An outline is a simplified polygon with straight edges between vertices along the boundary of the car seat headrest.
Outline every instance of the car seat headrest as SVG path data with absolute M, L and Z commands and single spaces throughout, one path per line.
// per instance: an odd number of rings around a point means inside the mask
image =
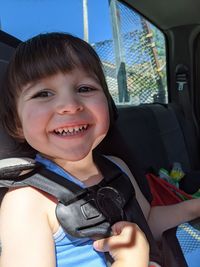
M 2 126 L 1 119 L 0 122 L 0 158 L 2 158 L 9 157 L 9 153 L 12 149 L 14 145 L 14 140 L 10 137 L 9 136 L 5 131 Z M 1 95 L 1 91 L 3 80 L 8 63 L 6 60 L 4 60 L 0 59 L 0 93 Z
M 24 154 L 23 152 L 22 154 L 23 149 L 20 149 L 20 145 L 13 138 L 9 136 L 3 127 L 1 121 L 1 117 L 0 119 L 0 159 L 11 157 L 14 157 L 19 156 L 17 157 L 24 156 Z M 6 70 L 8 65 L 8 61 L 1 59 L 0 60 L 0 93 L 1 95 L 3 81 Z M 29 153 L 26 153 L 25 155 L 29 154 Z M 30 153 L 31 157 L 32 153 Z

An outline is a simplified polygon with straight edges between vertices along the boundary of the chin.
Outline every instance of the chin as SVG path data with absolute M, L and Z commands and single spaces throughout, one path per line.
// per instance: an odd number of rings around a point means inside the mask
M 86 151 L 78 151 L 74 152 L 74 151 L 70 153 L 65 153 L 67 154 L 63 153 L 61 154 L 59 153 L 52 158 L 56 158 L 62 160 L 75 162 L 76 161 L 80 161 L 84 159 L 89 155 L 90 155 L 92 150 L 88 150 Z

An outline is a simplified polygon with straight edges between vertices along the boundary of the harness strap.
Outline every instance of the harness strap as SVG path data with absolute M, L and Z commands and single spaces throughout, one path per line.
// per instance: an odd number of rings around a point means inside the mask
M 110 235 L 110 226 L 114 223 L 120 220 L 126 220 L 137 223 L 145 233 L 150 245 L 150 256 L 151 260 L 160 263 L 160 257 L 158 249 L 148 225 L 140 207 L 135 197 L 135 190 L 128 176 L 114 163 L 105 157 L 100 155 L 95 155 L 94 159 L 98 167 L 104 176 L 104 180 L 97 185 L 84 189 L 59 175 L 48 170 L 42 165 L 40 165 L 28 173 L 14 178 L 0 180 L 0 187 L 8 187 L 33 186 L 56 197 L 59 202 L 56 208 L 56 215 L 60 223 L 65 231 L 73 236 L 82 237 L 97 237 L 97 238 Z M 0 172 L 0 178 L 2 178 Z

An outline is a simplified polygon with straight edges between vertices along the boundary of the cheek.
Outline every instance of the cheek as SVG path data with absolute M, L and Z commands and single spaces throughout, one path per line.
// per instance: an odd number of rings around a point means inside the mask
M 107 100 L 105 97 L 101 97 L 103 98 L 99 100 L 96 104 L 96 115 L 100 124 L 100 125 L 103 129 L 108 130 L 110 123 L 110 118 L 109 109 L 108 105 Z
M 20 119 L 21 117 L 22 128 L 24 132 L 30 132 L 34 133 L 40 130 L 43 125 L 45 125 L 45 121 L 47 117 L 47 115 L 46 111 L 41 108 L 41 105 L 40 108 L 34 107 L 36 106 L 32 107 L 30 104 L 29 106 L 25 106 L 21 113 Z

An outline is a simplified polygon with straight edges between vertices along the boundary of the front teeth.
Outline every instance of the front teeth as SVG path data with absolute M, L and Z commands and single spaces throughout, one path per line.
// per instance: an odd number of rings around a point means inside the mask
M 79 133 L 87 129 L 88 125 L 79 125 L 81 126 L 69 127 L 59 128 L 54 130 L 55 133 L 59 135 L 71 135 Z

